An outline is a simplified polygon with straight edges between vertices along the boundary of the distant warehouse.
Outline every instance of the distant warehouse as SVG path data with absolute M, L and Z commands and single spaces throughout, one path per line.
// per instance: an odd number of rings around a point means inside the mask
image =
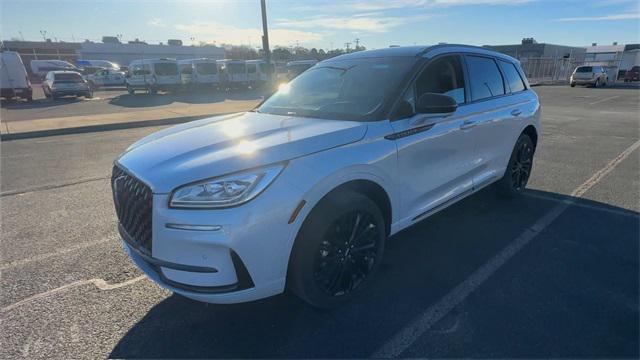
M 523 38 L 520 44 L 506 45 L 485 45 L 484 47 L 494 50 L 513 57 L 520 60 L 524 59 L 541 58 L 570 58 L 576 61 L 583 61 L 587 50 L 583 47 L 577 47 L 544 43 L 538 43 L 534 38 Z

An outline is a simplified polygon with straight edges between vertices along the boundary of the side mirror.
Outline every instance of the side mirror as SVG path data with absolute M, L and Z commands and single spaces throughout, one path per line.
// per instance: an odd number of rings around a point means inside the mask
M 419 97 L 416 106 L 416 112 L 426 114 L 450 114 L 456 111 L 458 105 L 457 104 L 456 100 L 449 96 L 441 94 L 433 93 L 425 93 Z

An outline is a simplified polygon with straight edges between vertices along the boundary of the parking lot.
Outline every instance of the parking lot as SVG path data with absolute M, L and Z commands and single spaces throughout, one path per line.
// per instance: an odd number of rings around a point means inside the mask
M 142 276 L 121 249 L 109 182 L 112 160 L 132 142 L 160 128 L 147 127 L 3 141 L 1 145 L 2 190 L 0 204 L 2 220 L 0 313 L 2 318 L 0 358 L 49 358 L 52 354 L 65 358 L 304 358 L 399 357 L 548 358 L 553 357 L 638 358 L 639 341 L 640 117 L 640 90 L 636 88 L 571 88 L 567 86 L 536 86 L 543 108 L 542 133 L 527 194 L 516 199 L 501 200 L 488 188 L 390 238 L 383 265 L 371 287 L 349 305 L 330 311 L 314 310 L 290 294 L 250 303 L 225 306 L 199 303 L 164 291 Z M 96 92 L 93 100 L 48 100 L 39 98 L 31 104 L 4 103 L 2 109 L 2 122 L 141 111 L 164 106 L 170 112 L 191 105 L 218 103 L 220 113 L 243 106 L 249 109 L 262 99 L 258 92 L 160 95 L 134 97 L 120 90 Z

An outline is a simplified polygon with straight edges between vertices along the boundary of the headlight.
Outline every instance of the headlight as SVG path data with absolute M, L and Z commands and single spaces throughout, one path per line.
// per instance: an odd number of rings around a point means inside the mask
M 281 164 L 215 178 L 184 186 L 177 189 L 172 193 L 168 206 L 175 208 L 220 208 L 238 205 L 246 202 L 252 199 L 262 192 L 279 174 L 285 166 Z

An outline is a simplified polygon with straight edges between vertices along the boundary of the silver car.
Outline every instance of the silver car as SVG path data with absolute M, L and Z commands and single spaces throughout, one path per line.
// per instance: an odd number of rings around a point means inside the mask
M 608 76 L 605 69 L 601 66 L 578 66 L 574 71 L 570 79 L 570 83 L 571 87 L 575 87 L 577 85 L 591 85 L 595 87 L 606 86 L 608 82 Z
M 42 84 L 43 91 L 46 97 L 56 99 L 60 97 L 70 95 L 78 97 L 83 96 L 86 98 L 93 98 L 93 91 L 86 80 L 82 76 L 80 73 L 73 71 L 50 71 L 46 76 Z

